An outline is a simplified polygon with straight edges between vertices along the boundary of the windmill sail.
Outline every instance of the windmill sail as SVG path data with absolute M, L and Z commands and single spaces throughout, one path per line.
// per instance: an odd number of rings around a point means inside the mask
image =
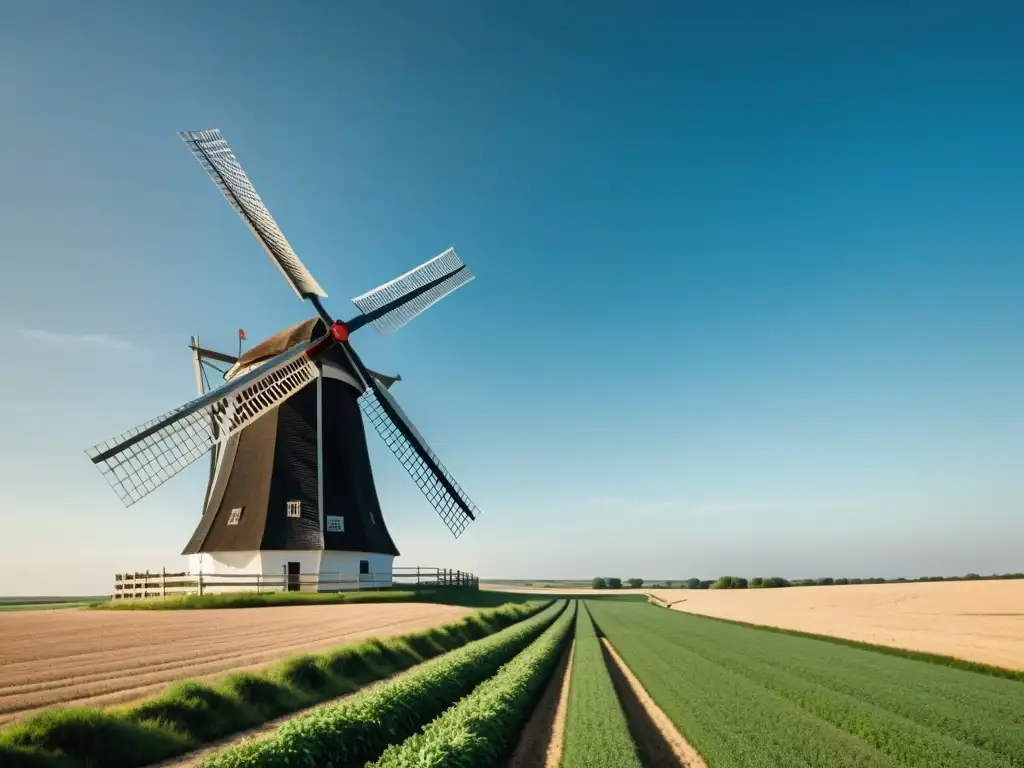
M 458 288 L 475 278 L 457 255 L 453 247 L 443 253 L 405 274 L 351 301 L 365 314 L 348 323 L 351 331 L 369 323 L 383 333 L 394 332 L 427 309 Z
M 405 468 L 457 539 L 478 513 L 477 508 L 430 448 L 385 387 L 374 381 L 358 400 L 361 409 L 399 461 Z
M 202 456 L 216 444 L 227 439 L 270 411 L 315 378 L 319 369 L 306 352 L 316 343 L 309 342 L 289 350 L 256 369 L 180 407 L 86 451 L 91 460 L 99 467 L 108 483 L 127 507 L 138 501 Z
M 327 295 L 296 254 L 268 210 L 232 151 L 218 129 L 178 133 L 214 181 L 227 200 L 252 230 L 274 262 L 301 299 L 311 295 L 323 297 Z

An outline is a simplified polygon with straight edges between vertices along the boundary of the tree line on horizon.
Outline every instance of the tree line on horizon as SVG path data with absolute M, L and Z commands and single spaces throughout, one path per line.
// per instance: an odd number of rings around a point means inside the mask
M 827 577 L 791 580 L 781 577 L 756 577 L 749 579 L 736 576 L 722 576 L 715 580 L 704 580 L 692 578 L 677 581 L 669 580 L 648 584 L 649 588 L 724 589 L 748 589 L 814 586 L 901 583 L 988 580 L 1003 580 L 1024 579 L 1024 573 L 993 574 L 984 576 L 976 573 L 968 573 L 961 576 L 928 576 L 909 579 L 905 578 L 886 579 L 881 577 L 859 578 L 839 578 Z M 592 581 L 592 589 L 619 589 L 624 587 L 622 579 L 614 577 L 595 577 Z M 644 586 L 645 580 L 641 578 L 630 578 L 625 581 L 629 588 L 638 589 Z

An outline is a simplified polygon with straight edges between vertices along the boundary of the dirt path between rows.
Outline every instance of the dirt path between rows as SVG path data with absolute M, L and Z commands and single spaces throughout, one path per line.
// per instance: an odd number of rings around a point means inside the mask
M 614 687 L 625 712 L 628 724 L 642 762 L 649 768 L 707 768 L 705 761 L 683 737 L 669 718 L 653 700 L 607 639 L 601 637 L 602 647 Z
M 0 613 L 0 726 L 53 706 L 108 706 L 134 702 L 156 694 L 172 682 L 185 679 L 208 681 L 230 672 L 263 667 L 279 659 L 304 652 L 321 651 L 370 637 L 389 637 L 452 621 L 472 612 L 468 608 L 421 603 L 295 606 L 184 611 L 132 611 L 66 610 Z
M 514 753 L 505 768 L 558 768 L 562 752 L 562 742 L 568 703 L 570 673 L 574 651 L 574 641 L 570 641 L 540 700 L 523 730 Z

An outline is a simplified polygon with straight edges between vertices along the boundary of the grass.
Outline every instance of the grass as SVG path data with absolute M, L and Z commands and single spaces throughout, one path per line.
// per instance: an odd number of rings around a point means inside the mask
M 777 627 L 761 625 L 730 619 L 709 616 L 705 618 L 730 624 L 827 642 L 856 648 L 869 649 L 876 652 L 960 669 L 1024 682 L 1024 669 L 1010 669 L 954 657 L 843 638 Z
M 460 620 L 427 630 L 384 640 L 370 639 L 320 654 L 304 654 L 280 661 L 259 673 L 232 673 L 210 684 L 187 681 L 176 683 L 154 698 L 132 706 L 107 710 L 91 708 L 54 708 L 0 731 L 0 764 L 76 768 L 133 768 L 190 751 L 202 744 L 355 690 L 359 687 L 507 628 L 542 610 L 549 600 L 475 612 Z
M 99 598 L 92 607 L 99 610 L 177 610 L 222 609 L 323 604 L 343 604 L 409 602 L 423 602 L 480 608 L 495 607 L 511 603 L 528 603 L 540 599 L 558 599 L 553 595 L 533 595 L 487 591 L 469 587 L 422 587 L 405 589 L 399 588 L 330 593 L 290 591 L 221 593 L 198 595 L 175 595 L 164 598 L 113 600 Z
M 69 596 L 65 597 L 0 597 L 0 612 L 59 609 L 68 608 L 81 608 L 108 600 L 105 596 L 96 597 L 92 596 L 74 597 Z
M 584 602 L 577 619 L 567 712 L 563 739 L 562 768 L 641 768 L 641 764 L 602 652 L 602 646 Z
M 556 665 L 574 622 L 576 604 L 575 600 L 542 635 L 517 656 L 502 667 L 495 676 L 482 683 L 471 693 L 426 726 L 423 731 L 387 748 L 372 768 L 418 768 L 429 765 L 435 768 L 500 765 L 511 750 L 516 736 L 542 692 Z
M 320 604 L 385 603 L 396 602 L 423 602 L 479 608 L 494 607 L 511 603 L 531 603 L 541 598 L 549 600 L 572 599 L 578 596 L 553 593 L 541 595 L 476 589 L 471 587 L 423 587 L 407 589 L 386 589 L 335 593 L 295 592 L 271 592 L 261 593 L 249 592 L 196 595 L 177 595 L 163 598 L 124 600 L 102 600 L 90 607 L 99 610 L 179 610 L 244 608 Z M 601 595 L 594 598 L 643 602 L 647 599 L 642 595 Z
M 99 610 L 173 610 L 224 609 L 317 604 L 339 604 L 409 602 L 424 598 L 430 593 L 441 590 L 424 590 L 423 596 L 412 590 L 373 590 L 330 593 L 287 591 L 258 593 L 252 592 L 194 595 L 174 595 L 166 598 L 110 600 L 91 606 Z
M 210 756 L 200 764 L 205 768 L 235 768 L 260 765 L 264 768 L 289 768 L 293 766 L 331 766 L 335 768 L 355 768 L 375 759 L 391 744 L 405 740 L 491 676 L 552 624 L 565 608 L 565 602 L 558 602 L 539 614 L 484 639 L 467 645 L 371 689 L 331 706 L 320 707 L 283 725 L 268 739 L 244 743 Z
M 1019 682 L 849 645 L 757 629 L 644 605 L 592 603 L 593 618 L 649 692 L 694 747 L 715 768 L 748 768 L 784 765 L 812 765 L 827 768 L 854 767 L 1003 768 L 1024 767 L 1024 686 Z

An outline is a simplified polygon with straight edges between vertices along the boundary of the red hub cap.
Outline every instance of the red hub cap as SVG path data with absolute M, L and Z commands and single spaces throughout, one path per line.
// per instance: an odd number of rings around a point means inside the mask
M 333 323 L 330 329 L 330 336 L 337 342 L 346 342 L 349 338 L 349 330 L 345 324 L 339 321 Z

